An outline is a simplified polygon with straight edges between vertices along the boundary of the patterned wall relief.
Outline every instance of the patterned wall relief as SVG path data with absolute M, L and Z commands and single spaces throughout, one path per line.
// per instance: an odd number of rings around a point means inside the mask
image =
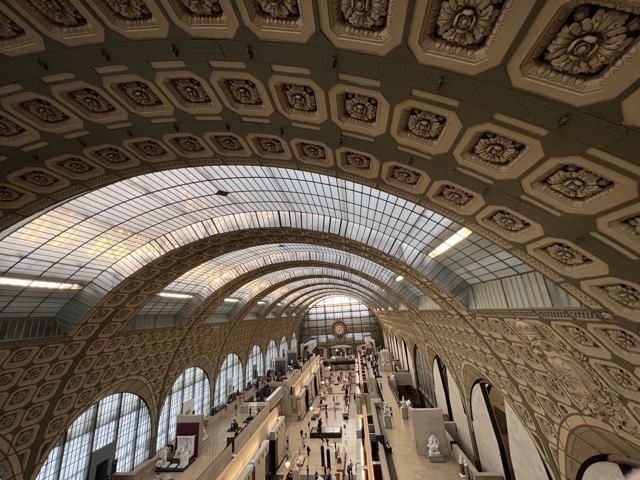
M 221 38 L 230 38 L 234 36 L 239 24 L 230 0 L 160 0 L 166 12 L 176 25 L 194 37 Z
M 276 40 L 285 38 L 289 41 L 298 42 L 306 42 L 315 31 L 315 23 L 313 9 L 313 3 L 309 0 L 241 0 L 237 4 L 244 22 L 259 38 L 270 40 Z
M 166 36 L 168 32 L 168 23 L 157 4 L 149 0 L 130 0 L 126 1 L 116 0 L 89 0 L 96 12 L 109 27 L 128 38 L 161 38 Z

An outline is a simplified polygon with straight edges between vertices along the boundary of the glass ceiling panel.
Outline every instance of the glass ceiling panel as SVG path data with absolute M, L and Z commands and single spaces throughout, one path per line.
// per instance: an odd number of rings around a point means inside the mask
M 317 229 L 324 232 L 334 232 L 397 256 L 413 267 L 430 274 L 435 281 L 450 276 L 450 270 L 470 284 L 495 276 L 505 276 L 532 270 L 526 265 L 501 251 L 478 235 L 472 235 L 451 252 L 465 252 L 469 246 L 476 246 L 472 264 L 450 257 L 448 252 L 433 260 L 426 255 L 462 227 L 438 214 L 390 194 L 345 180 L 297 170 L 258 166 L 206 166 L 159 172 L 127 179 L 77 197 L 0 233 L 0 273 L 6 276 L 19 275 L 73 282 L 97 282 L 107 287 L 118 282 L 150 261 L 179 246 L 213 235 L 242 228 L 291 227 Z M 220 189 L 229 192 L 228 196 L 215 195 Z M 483 263 L 481 270 L 475 271 L 480 259 Z M 98 280 L 107 271 L 107 279 Z

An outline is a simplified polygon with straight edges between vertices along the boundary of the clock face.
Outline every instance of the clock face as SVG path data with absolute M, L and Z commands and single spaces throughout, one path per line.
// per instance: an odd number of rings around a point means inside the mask
M 343 337 L 346 333 L 347 329 L 345 323 L 340 321 L 336 321 L 332 326 L 332 330 L 335 336 L 338 337 Z

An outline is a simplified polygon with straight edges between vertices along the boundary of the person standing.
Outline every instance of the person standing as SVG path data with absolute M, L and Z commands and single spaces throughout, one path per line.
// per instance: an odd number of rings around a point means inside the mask
M 310 446 L 308 446 L 306 447 L 307 455 L 307 462 L 309 461 L 308 458 L 309 459 L 311 448 L 310 450 Z

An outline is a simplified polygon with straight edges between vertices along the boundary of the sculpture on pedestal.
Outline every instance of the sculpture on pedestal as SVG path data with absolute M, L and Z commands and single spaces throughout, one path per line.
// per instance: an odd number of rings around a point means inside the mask
M 163 447 L 165 448 L 160 449 L 158 453 L 159 453 L 159 458 L 157 462 L 156 463 L 156 467 L 159 468 L 166 468 L 168 467 L 170 462 L 169 463 L 167 459 L 168 453 L 168 447 Z
M 439 449 L 439 441 L 435 435 L 431 435 L 428 439 L 428 443 L 427 444 L 429 449 L 428 454 L 430 457 L 433 456 L 437 456 L 441 455 L 441 453 Z

